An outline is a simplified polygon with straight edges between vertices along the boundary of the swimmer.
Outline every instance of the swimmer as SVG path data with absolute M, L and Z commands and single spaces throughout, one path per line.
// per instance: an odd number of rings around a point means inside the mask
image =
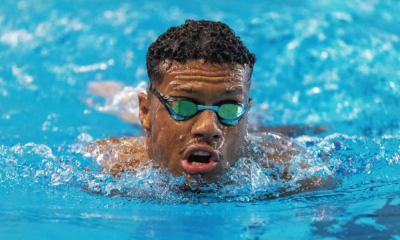
M 149 83 L 146 91 L 138 94 L 139 118 L 145 136 L 119 139 L 111 137 L 89 146 L 87 151 L 94 157 L 104 156 L 113 152 L 119 155 L 115 158 L 106 158 L 102 164 L 103 170 L 118 176 L 124 172 L 132 170 L 149 161 L 153 162 L 168 170 L 173 176 L 183 176 L 188 179 L 200 176 L 207 183 L 218 182 L 219 178 L 242 157 L 248 157 L 256 160 L 261 156 L 269 160 L 261 163 L 263 167 L 269 168 L 277 163 L 287 167 L 292 157 L 302 152 L 301 147 L 295 145 L 285 136 L 276 134 L 270 136 L 275 140 L 259 143 L 248 136 L 248 114 L 252 107 L 253 100 L 249 95 L 252 73 L 256 58 L 244 45 L 229 26 L 220 22 L 187 20 L 183 25 L 169 29 L 150 45 L 146 60 Z M 286 133 L 297 132 L 289 126 L 274 129 Z M 314 179 L 308 186 L 318 186 L 321 179 Z M 290 178 L 286 168 L 280 177 Z M 256 152 L 253 147 L 262 144 L 261 152 Z M 323 127 L 315 131 L 324 131 Z M 265 127 L 261 130 L 272 130 Z

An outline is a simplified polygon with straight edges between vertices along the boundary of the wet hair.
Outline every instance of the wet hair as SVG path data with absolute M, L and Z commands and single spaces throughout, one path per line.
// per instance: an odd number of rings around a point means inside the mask
M 154 86 L 161 82 L 162 77 L 161 66 L 165 60 L 169 60 L 176 61 L 182 64 L 189 60 L 204 59 L 205 63 L 220 64 L 239 64 L 245 67 L 248 67 L 251 74 L 256 59 L 255 54 L 249 52 L 240 39 L 228 25 L 220 22 L 201 20 L 197 21 L 191 20 L 187 20 L 184 24 L 177 27 L 171 27 L 166 32 L 159 36 L 157 40 L 151 44 L 148 50 L 146 62 L 150 85 Z

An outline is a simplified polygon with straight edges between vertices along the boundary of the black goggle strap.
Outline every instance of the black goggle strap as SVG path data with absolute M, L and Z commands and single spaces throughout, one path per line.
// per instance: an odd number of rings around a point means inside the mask
M 181 121 L 186 119 L 183 117 L 175 113 L 175 112 L 167 102 L 169 98 L 170 97 L 164 96 L 158 92 L 152 87 L 150 87 L 149 90 L 152 93 L 159 99 L 162 104 L 166 107 L 170 114 L 173 119 Z

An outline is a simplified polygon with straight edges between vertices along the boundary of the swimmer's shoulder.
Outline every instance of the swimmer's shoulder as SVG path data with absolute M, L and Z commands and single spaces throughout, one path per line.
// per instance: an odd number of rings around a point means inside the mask
M 121 138 L 109 137 L 109 138 L 102 140 L 97 141 L 87 147 L 86 151 L 86 155 L 94 158 L 102 167 L 103 171 L 111 173 L 115 176 L 119 176 L 121 174 L 126 171 L 131 171 L 138 168 L 144 163 L 148 161 L 147 151 L 146 151 L 144 142 L 145 142 L 144 137 L 135 137 Z
M 277 176 L 272 177 L 288 180 L 292 179 L 289 170 L 290 166 L 291 168 L 293 158 L 304 151 L 301 147 L 296 144 L 293 139 L 289 137 L 279 133 L 273 132 L 260 132 L 249 134 L 249 138 L 250 148 L 252 152 L 250 156 L 254 159 L 259 163 L 261 167 L 268 169 L 276 169 Z
M 276 168 L 280 174 L 279 178 L 286 180 L 292 180 L 292 174 L 289 170 L 293 163 L 294 158 L 299 155 L 305 155 L 306 151 L 291 138 L 282 134 L 274 132 L 265 132 L 261 133 L 254 133 L 250 134 L 251 143 L 253 148 L 258 154 L 258 159 L 262 167 L 267 168 Z M 313 190 L 323 188 L 328 188 L 336 186 L 337 182 L 330 176 L 326 177 L 316 177 L 306 178 L 298 181 L 301 187 L 293 192 L 294 193 L 309 190 Z M 313 167 L 304 162 L 299 162 L 298 166 L 302 169 Z
M 295 143 L 293 139 L 280 133 L 274 132 L 259 132 L 249 134 L 249 142 L 254 153 L 258 154 L 258 158 L 265 158 L 272 161 L 276 162 L 285 163 L 291 160 L 297 155 L 304 151 L 304 149 Z

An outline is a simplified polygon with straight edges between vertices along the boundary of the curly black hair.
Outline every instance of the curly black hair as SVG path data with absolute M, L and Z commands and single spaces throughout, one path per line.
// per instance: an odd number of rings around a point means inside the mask
M 177 27 L 171 27 L 166 32 L 159 36 L 157 40 L 151 44 L 147 53 L 147 58 L 146 62 L 149 79 L 151 85 L 156 85 L 161 81 L 162 75 L 160 69 L 160 65 L 167 59 L 175 61 L 184 64 L 187 60 L 204 59 L 206 63 L 226 64 L 239 64 L 243 66 L 249 66 L 251 71 L 256 60 L 255 54 L 249 52 L 240 39 L 228 25 L 220 22 L 201 20 L 197 21 L 193 20 L 186 20 L 184 24 Z

